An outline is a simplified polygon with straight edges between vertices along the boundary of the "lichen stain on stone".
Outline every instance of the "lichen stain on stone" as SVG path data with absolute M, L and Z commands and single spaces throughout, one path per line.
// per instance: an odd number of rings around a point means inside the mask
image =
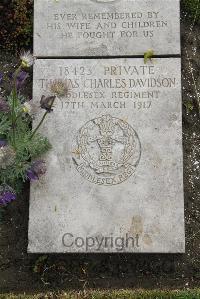
M 137 234 L 141 235 L 143 232 L 144 227 L 143 222 L 143 220 L 141 216 L 137 215 L 136 215 L 134 216 L 133 216 L 131 225 L 129 233 L 134 235 Z
M 145 245 L 150 246 L 154 243 L 153 242 L 149 234 L 145 234 L 142 238 L 143 241 Z
M 160 229 L 159 226 L 155 225 L 153 225 L 151 229 L 148 231 L 151 232 L 153 234 L 159 234 L 160 233 Z

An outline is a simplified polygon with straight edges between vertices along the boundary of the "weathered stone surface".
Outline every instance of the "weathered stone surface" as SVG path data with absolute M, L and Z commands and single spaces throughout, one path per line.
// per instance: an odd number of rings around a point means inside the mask
M 42 95 L 49 95 L 49 85 L 51 81 L 63 79 L 68 83 L 70 90 L 68 97 L 56 101 L 54 112 L 49 115 L 41 130 L 49 139 L 53 147 L 46 157 L 48 168 L 47 174 L 39 182 L 33 183 L 31 188 L 29 234 L 29 252 L 176 252 L 184 252 L 184 211 L 182 169 L 181 63 L 179 58 L 167 59 L 154 59 L 152 63 L 144 64 L 143 59 L 82 59 L 76 60 L 53 59 L 37 60 L 34 69 L 34 101 L 39 101 Z M 42 114 L 34 121 L 35 126 Z
M 57 1 L 51 0 L 35 0 L 34 27 L 34 54 L 39 57 L 78 56 L 109 56 L 142 55 L 149 49 L 153 49 L 156 55 L 176 54 L 180 54 L 180 15 L 179 0 L 112 0 L 108 1 L 94 0 L 61 0 Z

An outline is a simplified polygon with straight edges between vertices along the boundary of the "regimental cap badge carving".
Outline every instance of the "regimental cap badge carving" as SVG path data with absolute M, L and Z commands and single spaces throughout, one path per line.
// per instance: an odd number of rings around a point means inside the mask
M 101 185 L 114 185 L 122 183 L 130 177 L 135 171 L 140 160 L 141 152 L 141 146 L 139 138 L 135 130 L 125 121 L 107 114 L 89 121 L 80 129 L 74 141 L 72 153 L 79 152 L 79 155 L 74 154 L 73 157 L 74 164 L 79 173 L 85 178 L 91 182 Z

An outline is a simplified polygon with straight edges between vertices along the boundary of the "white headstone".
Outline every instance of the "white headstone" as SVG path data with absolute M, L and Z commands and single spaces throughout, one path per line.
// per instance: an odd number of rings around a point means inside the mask
M 143 55 L 148 49 L 152 49 L 156 55 L 163 55 L 180 54 L 180 0 L 174 0 L 92 0 L 35 0 L 34 25 L 34 55 L 38 57 L 98 56 L 126 56 Z
M 49 115 L 41 129 L 42 133 L 48 137 L 53 147 L 46 156 L 48 168 L 47 174 L 38 182 L 32 184 L 31 190 L 29 232 L 29 252 L 35 253 L 68 252 L 153 252 L 168 253 L 185 252 L 183 183 L 181 88 L 181 63 L 179 58 L 169 59 L 154 59 L 152 63 L 144 64 L 143 59 L 117 59 L 40 59 L 36 61 L 34 72 L 34 101 L 39 101 L 42 95 L 50 95 L 49 84 L 55 80 L 66 80 L 70 89 L 68 97 L 56 101 L 54 111 Z M 42 116 L 42 112 L 33 123 L 35 127 Z M 123 2 L 116 1 L 115 6 Z M 73 1 L 76 5 L 81 1 Z M 90 1 L 96 7 L 97 3 Z

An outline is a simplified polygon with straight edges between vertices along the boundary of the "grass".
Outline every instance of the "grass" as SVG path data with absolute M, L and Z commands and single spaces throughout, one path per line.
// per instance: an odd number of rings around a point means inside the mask
M 0 294 L 0 299 L 58 299 L 112 299 L 200 299 L 200 289 L 194 289 L 196 290 L 178 291 L 161 291 L 157 290 L 153 291 L 135 290 L 137 291 L 132 290 L 100 291 L 94 291 L 72 292 L 48 293 L 44 294 L 30 295 L 23 294 L 19 295 L 7 294 Z

